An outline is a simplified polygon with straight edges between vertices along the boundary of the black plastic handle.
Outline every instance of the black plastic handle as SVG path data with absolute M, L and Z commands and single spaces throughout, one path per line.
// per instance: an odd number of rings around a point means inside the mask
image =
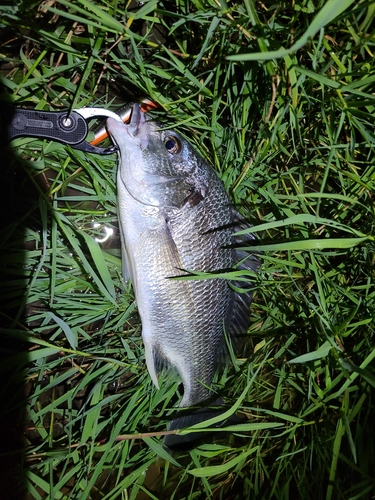
M 0 112 L 2 116 L 3 128 L 7 142 L 17 137 L 23 136 L 45 138 L 59 141 L 72 146 L 76 145 L 85 140 L 88 132 L 88 127 L 86 121 L 82 116 L 75 112 L 68 114 L 67 111 L 59 112 L 49 112 L 17 108 L 1 103 Z

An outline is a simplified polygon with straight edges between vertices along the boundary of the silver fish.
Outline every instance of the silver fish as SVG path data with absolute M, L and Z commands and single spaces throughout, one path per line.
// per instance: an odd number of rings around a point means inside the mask
M 132 281 L 141 321 L 147 368 L 154 383 L 158 387 L 158 374 L 163 367 L 176 369 L 183 383 L 184 393 L 180 406 L 185 407 L 200 404 L 212 396 L 210 387 L 225 348 L 224 329 L 228 332 L 247 327 L 249 296 L 235 293 L 226 280 L 215 279 L 184 281 L 170 278 L 185 275 L 187 270 L 211 272 L 233 267 L 239 259 L 231 237 L 235 213 L 223 185 L 215 172 L 183 138 L 173 130 L 161 130 L 156 123 L 148 121 L 138 105 L 134 105 L 129 125 L 108 118 L 107 129 L 119 149 L 119 167 L 117 179 L 119 221 L 122 243 L 124 279 Z M 171 429 L 189 425 L 204 418 L 194 416 L 189 420 L 171 422 Z M 249 267 L 255 269 L 255 259 Z

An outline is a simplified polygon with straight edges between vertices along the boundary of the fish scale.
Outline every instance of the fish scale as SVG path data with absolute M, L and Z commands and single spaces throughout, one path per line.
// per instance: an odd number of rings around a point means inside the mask
M 158 124 L 147 121 L 139 106 L 134 105 L 129 125 L 108 118 L 108 131 L 119 149 L 120 158 L 117 182 L 118 188 L 118 211 L 123 253 L 124 279 L 132 281 L 141 321 L 147 368 L 154 383 L 158 387 L 158 373 L 164 368 L 174 368 L 180 376 L 185 390 L 180 407 L 203 404 L 211 395 L 211 385 L 224 353 L 224 324 L 229 331 L 237 324 L 232 314 L 239 304 L 249 308 L 250 296 L 236 303 L 236 294 L 226 280 L 216 278 L 201 280 L 180 280 L 171 278 L 185 275 L 187 271 L 217 271 L 232 268 L 241 257 L 231 248 L 234 218 L 234 212 L 224 187 L 214 171 L 187 142 L 173 130 L 160 130 Z M 183 421 L 184 425 L 191 425 L 204 417 L 192 414 L 190 419 Z M 182 426 L 178 419 L 170 424 L 171 429 Z M 239 325 L 245 332 L 248 325 Z M 255 260 L 249 268 L 255 269 Z M 249 316 L 243 313 L 241 321 Z M 168 446 L 173 441 L 166 439 Z

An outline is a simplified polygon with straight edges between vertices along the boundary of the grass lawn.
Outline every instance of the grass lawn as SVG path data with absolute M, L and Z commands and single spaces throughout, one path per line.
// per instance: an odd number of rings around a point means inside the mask
M 183 134 L 216 169 L 236 207 L 252 224 L 261 266 L 257 275 L 242 274 L 243 284 L 254 292 L 247 346 L 214 382 L 229 410 L 243 415 L 243 423 L 217 433 L 196 449 L 171 455 L 162 445 L 162 438 L 180 397 L 177 378 L 165 374 L 159 391 L 153 386 L 145 365 L 140 325 L 132 289 L 122 281 L 116 206 L 117 157 L 88 154 L 49 140 L 18 138 L 2 149 L 0 252 L 1 412 L 2 444 L 0 470 L 4 499 L 146 500 L 155 499 L 285 500 L 289 499 L 342 500 L 375 498 L 375 286 L 374 282 L 375 168 L 375 1 L 307 0 L 268 2 L 211 0 L 123 2 L 116 0 L 24 0 L 19 2 L 5 1 L 0 7 L 0 99 L 47 112 L 93 106 L 112 109 L 148 97 L 160 106 L 149 114 Z

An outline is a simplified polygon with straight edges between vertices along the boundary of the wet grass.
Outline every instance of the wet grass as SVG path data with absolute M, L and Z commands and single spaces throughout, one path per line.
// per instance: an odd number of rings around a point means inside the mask
M 24 138 L 17 139 L 3 152 L 1 254 L 2 415 L 4 492 L 8 498 L 103 499 L 290 499 L 366 499 L 375 496 L 374 395 L 374 331 L 375 301 L 374 274 L 374 80 L 374 2 L 317 1 L 228 3 L 216 1 L 123 3 L 58 0 L 43 4 L 22 2 L 0 6 L 2 99 L 42 110 L 72 109 L 88 105 L 111 107 L 148 96 L 162 107 L 152 114 L 182 132 L 216 168 L 237 208 L 255 227 L 262 266 L 257 276 L 242 275 L 254 292 L 248 348 L 216 381 L 217 391 L 224 397 L 229 413 L 239 410 L 249 420 L 222 432 L 192 451 L 172 456 L 160 444 L 178 398 L 178 380 L 165 376 L 160 391 L 154 388 L 146 371 L 139 321 L 131 290 L 122 282 L 116 213 L 116 156 L 89 155 L 53 142 Z M 109 229 L 115 235 L 102 243 Z

